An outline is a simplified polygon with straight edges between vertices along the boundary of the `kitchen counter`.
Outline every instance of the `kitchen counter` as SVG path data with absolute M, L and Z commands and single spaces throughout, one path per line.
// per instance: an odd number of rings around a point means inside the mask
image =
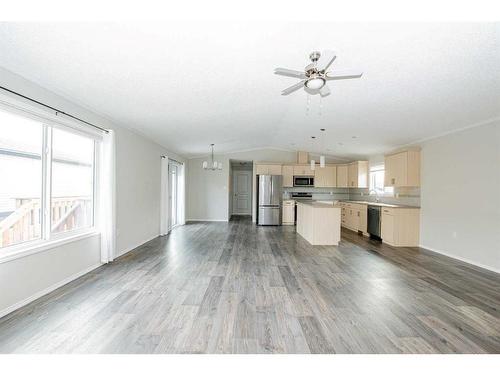
M 383 207 L 396 208 L 419 209 L 421 208 L 416 206 L 400 205 L 390 204 L 378 202 L 364 201 L 353 201 L 349 200 L 347 201 L 340 201 L 346 203 L 361 204 L 377 206 Z
M 333 200 L 331 203 L 323 201 L 316 201 L 312 200 L 306 201 L 308 200 L 299 201 L 298 199 L 297 204 L 302 204 L 316 207 L 321 208 L 328 208 L 335 207 L 333 204 Z
M 340 240 L 341 226 L 341 208 L 330 203 L 313 201 L 296 201 L 297 207 L 297 223 L 296 232 L 313 245 L 338 245 Z

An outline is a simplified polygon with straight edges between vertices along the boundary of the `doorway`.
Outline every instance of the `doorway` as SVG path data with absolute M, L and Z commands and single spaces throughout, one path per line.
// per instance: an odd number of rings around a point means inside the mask
M 252 189 L 253 163 L 249 161 L 231 161 L 231 200 L 230 202 L 231 208 L 230 215 L 251 215 L 252 209 Z

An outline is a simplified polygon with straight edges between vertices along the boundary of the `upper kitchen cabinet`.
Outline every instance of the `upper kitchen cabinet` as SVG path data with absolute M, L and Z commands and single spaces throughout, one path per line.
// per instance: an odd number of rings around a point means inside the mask
M 315 176 L 315 171 L 310 168 L 310 164 L 305 164 L 307 165 L 294 165 L 293 168 L 293 175 L 296 176 Z
M 315 172 L 314 187 L 337 187 L 337 170 L 336 166 L 325 166 L 324 168 L 316 167 Z
M 408 150 L 384 156 L 385 158 L 385 171 L 384 184 L 385 186 L 400 187 L 416 187 L 420 186 L 420 150 Z
M 368 161 L 356 161 L 348 164 L 348 187 L 353 188 L 368 188 Z
M 256 174 L 259 175 L 282 175 L 282 166 L 278 164 L 256 164 Z
M 345 188 L 349 187 L 348 176 L 348 166 L 346 165 L 337 165 L 336 168 L 336 187 L 343 188 Z
M 283 187 L 293 187 L 293 177 L 294 173 L 293 171 L 294 167 L 291 165 L 284 165 L 282 168 L 283 183 Z

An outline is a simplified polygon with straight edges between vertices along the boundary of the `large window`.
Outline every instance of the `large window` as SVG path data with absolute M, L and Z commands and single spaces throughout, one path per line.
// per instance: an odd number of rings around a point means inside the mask
M 93 226 L 94 206 L 94 164 L 95 142 L 92 138 L 57 128 L 41 120 L 39 121 L 0 109 L 0 255 L 2 249 L 30 241 L 45 241 L 57 236 Z
M 384 187 L 384 180 L 385 170 L 383 165 L 379 166 L 372 166 L 370 169 L 370 193 L 374 193 L 376 195 L 393 195 L 393 187 Z
M 94 156 L 94 140 L 57 129 L 52 130 L 52 163 L 51 176 L 52 180 L 51 193 L 51 231 L 55 233 L 67 231 L 92 225 L 93 217 L 93 180 L 94 170 L 93 166 Z

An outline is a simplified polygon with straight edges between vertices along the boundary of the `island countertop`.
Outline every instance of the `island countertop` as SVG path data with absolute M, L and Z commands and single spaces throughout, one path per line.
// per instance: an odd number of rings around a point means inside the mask
M 334 205 L 332 200 L 332 203 L 327 203 L 323 201 L 314 201 L 310 200 L 312 201 L 296 201 L 297 205 L 301 204 L 311 206 L 318 208 L 334 208 L 339 206 Z

